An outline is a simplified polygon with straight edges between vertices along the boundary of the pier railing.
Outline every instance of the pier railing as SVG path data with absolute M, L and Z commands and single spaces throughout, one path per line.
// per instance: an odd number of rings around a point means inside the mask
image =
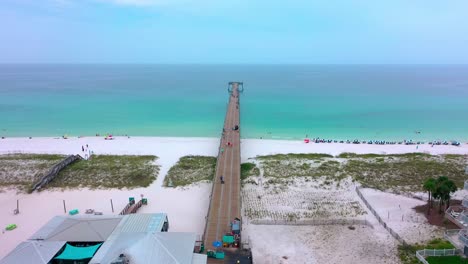
M 221 149 L 223 141 L 224 132 L 226 121 L 227 116 L 229 111 L 229 100 L 226 109 L 225 119 L 223 125 L 223 129 L 221 133 L 220 140 L 218 148 L 218 158 L 216 162 L 215 171 L 213 179 L 211 193 L 209 198 L 210 200 L 208 210 L 205 219 L 205 225 L 202 238 L 202 241 L 205 241 L 205 236 L 208 226 L 209 216 L 211 209 L 211 200 L 213 193 L 214 195 L 214 190 L 217 178 L 218 164 L 218 160 L 221 153 Z

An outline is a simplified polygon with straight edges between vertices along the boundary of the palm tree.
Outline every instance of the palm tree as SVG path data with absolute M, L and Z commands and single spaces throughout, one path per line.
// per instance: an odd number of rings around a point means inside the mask
M 429 214 L 430 210 L 431 207 L 432 209 L 432 195 L 435 190 L 436 186 L 436 180 L 433 178 L 427 178 L 423 185 L 424 191 L 425 189 L 428 193 L 428 209 L 427 214 Z
M 439 213 L 443 212 L 442 211 L 441 209 L 443 204 L 445 203 L 447 209 L 449 205 L 451 197 L 451 193 L 455 192 L 457 189 L 457 187 L 453 181 L 444 176 L 441 176 L 436 179 L 435 184 L 435 190 L 433 193 L 433 197 L 437 199 L 439 199 Z
M 446 202 L 446 211 L 450 205 L 451 195 L 451 193 L 458 191 L 456 190 L 458 189 L 456 185 L 452 180 L 447 180 L 449 181 L 446 181 L 444 186 L 445 186 L 446 193 L 444 194 L 444 198 Z

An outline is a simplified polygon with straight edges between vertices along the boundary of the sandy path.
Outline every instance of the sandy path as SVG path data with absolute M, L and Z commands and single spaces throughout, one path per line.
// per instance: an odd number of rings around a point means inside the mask
M 399 263 L 396 252 L 396 242 L 385 231 L 378 228 L 373 229 L 367 226 L 355 226 L 356 230 L 351 230 L 346 226 L 337 225 L 329 226 L 280 226 L 258 225 L 251 225 L 244 228 L 248 229 L 251 243 L 254 262 L 257 264 L 303 264 L 301 263 L 313 264 L 359 263 L 363 264 L 386 263 Z

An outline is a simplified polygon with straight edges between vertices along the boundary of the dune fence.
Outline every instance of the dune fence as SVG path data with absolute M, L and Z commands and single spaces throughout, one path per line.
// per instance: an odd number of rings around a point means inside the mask
M 391 228 L 387 225 L 387 224 L 378 214 L 370 204 L 365 198 L 362 194 L 358 186 L 355 189 L 359 197 L 360 197 L 367 207 L 372 213 L 383 227 L 399 242 L 404 245 L 408 245 L 404 239 L 397 233 Z
M 294 225 L 298 226 L 313 225 L 311 226 L 318 225 L 364 225 L 368 226 L 373 227 L 369 221 L 361 219 L 314 219 L 294 220 L 288 221 L 290 220 L 279 220 L 261 219 L 256 220 L 250 220 L 249 223 L 255 225 Z

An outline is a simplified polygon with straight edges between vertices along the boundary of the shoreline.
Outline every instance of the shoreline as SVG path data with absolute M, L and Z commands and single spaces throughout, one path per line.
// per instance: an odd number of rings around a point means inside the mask
M 28 138 L 22 137 L 0 139 L 0 154 L 26 153 L 49 154 L 81 154 L 83 145 L 89 144 L 91 150 L 96 154 L 135 155 L 155 155 L 159 157 L 163 154 L 173 157 L 180 157 L 186 155 L 197 155 L 197 153 L 210 156 L 217 156 L 220 138 L 200 137 L 124 137 L 117 136 L 112 140 L 106 140 L 102 137 L 92 137 L 69 138 L 45 137 Z M 284 153 L 321 153 L 333 155 L 338 155 L 345 152 L 360 154 L 366 154 L 370 153 L 381 154 L 424 153 L 435 155 L 446 154 L 455 154 L 468 155 L 468 144 L 463 143 L 459 146 L 445 145 L 431 145 L 427 143 L 418 145 L 392 144 L 381 145 L 377 144 L 329 143 L 306 143 L 302 140 L 253 139 L 241 139 L 241 154 L 242 162 L 257 156 Z M 178 149 L 172 149 L 174 144 L 178 145 Z M 192 148 L 204 149 L 201 152 Z
M 393 142 L 402 142 L 406 141 L 419 142 L 423 142 L 426 144 L 437 141 L 442 142 L 449 142 L 455 141 L 461 143 L 461 145 L 468 144 L 468 137 L 464 138 L 460 137 L 456 139 L 452 137 L 422 137 L 417 134 L 413 137 L 409 137 L 405 138 L 396 136 L 382 137 L 371 136 L 367 137 L 364 136 L 360 137 L 336 137 L 332 136 L 328 137 L 304 135 L 305 136 L 282 136 L 268 135 L 267 136 L 245 137 L 241 137 L 241 139 L 254 140 L 252 139 L 266 140 L 301 141 L 305 139 L 316 140 L 314 139 L 337 141 L 350 141 L 351 143 L 355 140 L 362 142 L 376 141 Z M 22 135 L 18 136 L 10 136 L 0 135 L 0 142 L 5 139 L 32 138 L 43 138 L 64 139 L 64 135 L 68 139 L 91 138 L 104 138 L 108 135 L 113 135 L 113 137 L 125 138 L 129 137 L 130 138 L 197 138 L 205 139 L 221 138 L 221 133 L 217 136 L 173 136 L 143 135 L 139 135 L 117 134 L 109 133 L 107 134 L 89 135 L 71 136 L 67 134 L 54 136 L 46 135 L 33 136 L 35 135 L 26 136 Z

